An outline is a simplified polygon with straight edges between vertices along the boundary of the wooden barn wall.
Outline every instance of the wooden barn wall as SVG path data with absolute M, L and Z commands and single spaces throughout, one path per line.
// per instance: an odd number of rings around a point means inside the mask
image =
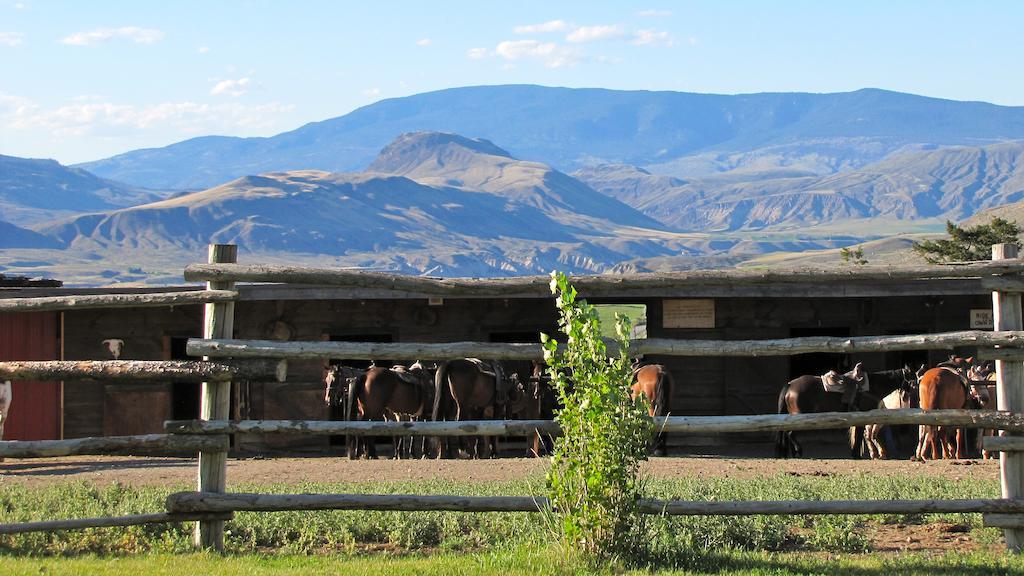
M 64 318 L 65 341 L 64 358 L 68 360 L 104 360 L 112 358 L 102 342 L 107 339 L 121 339 L 125 343 L 120 359 L 135 360 L 165 360 L 167 338 L 198 337 L 202 335 L 202 305 L 167 308 L 106 309 L 69 311 Z M 67 438 L 91 436 L 154 433 L 162 432 L 162 422 L 170 417 L 171 381 L 164 384 L 106 384 L 94 382 L 66 382 L 64 398 L 64 433 Z

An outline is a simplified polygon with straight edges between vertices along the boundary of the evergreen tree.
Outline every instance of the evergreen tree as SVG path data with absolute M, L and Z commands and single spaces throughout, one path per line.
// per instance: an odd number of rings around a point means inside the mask
M 1021 230 L 1017 223 L 995 217 L 987 224 L 981 224 L 968 228 L 962 228 L 950 221 L 946 223 L 949 239 L 915 242 L 913 246 L 914 251 L 933 264 L 940 263 L 974 261 L 991 259 L 991 245 L 1005 243 L 1020 245 L 1018 238 Z

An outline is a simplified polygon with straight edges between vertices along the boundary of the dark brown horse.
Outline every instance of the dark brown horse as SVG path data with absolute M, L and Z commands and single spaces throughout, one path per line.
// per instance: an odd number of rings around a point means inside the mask
M 826 391 L 823 384 L 822 376 L 805 375 L 792 380 L 779 391 L 778 414 L 795 414 L 840 411 L 848 411 L 851 407 L 843 403 L 843 393 Z M 912 387 L 916 382 L 916 375 L 908 366 L 902 369 L 868 373 L 863 371 L 860 363 L 853 370 L 843 375 L 837 375 L 849 385 L 858 386 L 866 377 L 869 385 L 868 392 L 860 392 L 855 396 L 853 410 L 870 410 L 876 408 L 880 400 L 895 390 L 902 387 Z M 776 432 L 776 457 L 802 456 L 802 447 L 796 440 L 792 431 Z M 859 432 L 852 435 L 851 450 L 853 458 L 860 458 L 863 436 Z
M 348 380 L 345 407 L 345 419 L 362 421 L 381 420 L 403 421 L 417 419 L 425 415 L 433 402 L 433 388 L 429 371 L 418 362 L 407 368 L 400 366 L 390 368 L 372 367 Z M 412 441 L 395 436 L 395 459 L 403 455 L 412 456 Z M 326 398 L 329 403 L 336 402 L 340 394 L 335 393 L 337 371 L 329 371 Z M 349 441 L 349 458 L 356 458 L 363 454 L 358 441 Z M 375 442 L 371 441 L 365 445 L 365 456 L 376 458 Z
M 532 420 L 549 419 L 553 418 L 554 400 L 554 395 L 550 385 L 550 378 L 545 374 L 543 362 L 535 361 L 527 363 L 529 367 L 528 375 L 524 379 L 522 370 L 513 371 L 508 377 L 516 379 L 510 388 L 509 401 L 506 409 L 507 417 L 511 419 Z M 540 456 L 549 450 L 549 444 L 539 432 L 535 432 L 527 438 L 527 456 Z M 513 370 L 517 367 L 511 366 Z
M 633 372 L 633 382 L 631 386 L 631 395 L 633 399 L 642 394 L 647 398 L 649 415 L 653 417 L 668 416 L 670 412 L 670 405 L 674 389 L 674 383 L 671 373 L 661 364 L 647 364 L 635 368 Z M 654 443 L 654 455 L 663 456 L 667 454 L 667 433 L 658 433 Z
M 508 383 L 502 374 L 500 362 L 487 367 L 482 361 L 474 359 L 457 359 L 442 363 L 436 371 L 432 416 L 435 421 L 481 420 L 494 418 L 496 413 L 504 411 L 503 401 L 507 401 Z M 490 440 L 474 437 L 465 437 L 463 447 L 465 455 L 471 458 L 488 457 L 492 456 L 492 446 Z M 449 443 L 438 440 L 436 457 L 448 457 Z

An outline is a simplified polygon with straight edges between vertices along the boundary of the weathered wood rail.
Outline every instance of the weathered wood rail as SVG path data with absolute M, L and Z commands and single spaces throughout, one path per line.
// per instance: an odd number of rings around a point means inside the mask
M 834 412 L 787 415 L 695 416 L 671 416 L 656 419 L 655 426 L 660 431 L 678 434 L 760 433 L 786 431 L 840 429 L 871 424 L 894 425 L 946 425 L 1024 432 L 1024 414 L 988 411 L 899 409 L 858 412 Z M 165 431 L 177 434 L 227 434 L 242 433 L 375 436 L 523 436 L 536 432 L 553 436 L 561 433 L 557 422 L 546 420 L 463 421 L 417 422 L 281 420 L 206 421 L 201 420 L 165 421 Z
M 166 501 L 167 510 L 173 513 L 207 513 L 240 511 L 259 512 L 326 510 L 501 512 L 538 512 L 550 506 L 548 499 L 541 496 L 471 496 L 384 494 L 279 494 L 182 492 L 169 495 Z M 660 515 L 784 515 L 970 513 L 994 513 L 1007 514 L 1024 513 L 1024 500 L 993 499 L 855 500 L 812 501 L 798 500 L 768 501 L 708 501 L 641 499 L 638 505 L 642 513 Z
M 194 453 L 201 450 L 228 449 L 230 439 L 226 435 L 192 436 L 166 434 L 149 434 L 145 435 L 92 437 L 58 440 L 11 441 L 0 441 L 0 458 L 43 458 L 79 455 L 122 455 Z
M 52 381 L 56 380 L 77 381 L 103 380 L 109 382 L 129 382 L 133 383 L 156 382 L 182 382 L 197 383 L 205 381 L 221 381 L 235 379 L 285 382 L 287 374 L 287 360 L 250 359 L 218 362 L 202 361 L 152 361 L 130 360 L 82 361 L 0 361 L 0 379 L 40 381 Z
M 35 532 L 48 532 L 59 530 L 112 527 L 120 527 L 161 523 L 172 523 L 194 521 L 223 520 L 229 520 L 233 517 L 233 513 L 174 513 L 163 512 L 159 513 L 130 515 L 115 517 L 100 517 L 0 524 L 0 535 L 4 535 Z
M 735 341 L 646 339 L 631 342 L 630 355 L 707 356 L 777 356 L 818 352 L 848 353 L 952 348 L 956 346 L 1005 347 L 1024 348 L 1024 331 L 979 331 L 975 330 L 911 336 L 818 337 Z M 476 357 L 500 360 L 539 360 L 544 357 L 541 344 L 460 342 L 440 343 L 393 343 L 302 341 L 285 342 L 262 340 L 209 339 L 189 339 L 186 346 L 188 355 L 214 357 L 312 359 L 343 358 L 366 360 L 385 358 L 443 360 L 469 357 Z
M 12 298 L 0 298 L 0 312 L 31 312 L 102 308 L 155 307 L 203 304 L 209 302 L 221 302 L 234 301 L 238 296 L 238 292 L 231 290 L 203 290 L 175 292 L 131 294 L 113 294 Z

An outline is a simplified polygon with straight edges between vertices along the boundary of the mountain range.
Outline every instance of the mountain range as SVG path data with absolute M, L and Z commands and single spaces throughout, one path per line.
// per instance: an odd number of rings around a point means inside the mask
M 534 86 L 497 86 L 454 89 L 379 102 L 343 116 L 268 138 L 203 137 L 69 168 L 52 161 L 0 157 L 0 271 L 46 274 L 85 284 L 174 280 L 169 268 L 200 259 L 208 242 L 237 242 L 250 260 L 349 266 L 419 274 L 485 276 L 544 273 L 554 268 L 576 273 L 728 266 L 774 252 L 834 248 L 901 232 L 939 231 L 945 219 L 961 220 L 976 214 L 1001 214 L 1024 202 L 1024 184 L 1019 161 L 1024 152 L 1024 109 L 868 90 L 842 94 L 758 94 L 737 96 L 549 88 Z M 874 253 L 907 249 L 908 239 L 868 243 Z M 813 262 L 839 260 L 834 254 L 822 253 Z

